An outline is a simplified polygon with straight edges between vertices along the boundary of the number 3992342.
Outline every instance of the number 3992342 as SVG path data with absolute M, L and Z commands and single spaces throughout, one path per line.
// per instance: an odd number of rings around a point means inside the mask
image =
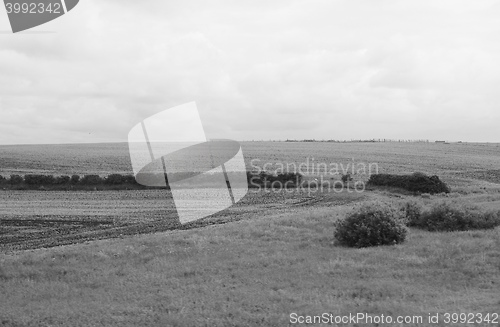
M 21 13 L 40 14 L 44 13 L 61 14 L 62 12 L 61 3 L 47 3 L 49 4 L 41 3 L 5 3 L 6 8 L 8 14 L 13 13 Z

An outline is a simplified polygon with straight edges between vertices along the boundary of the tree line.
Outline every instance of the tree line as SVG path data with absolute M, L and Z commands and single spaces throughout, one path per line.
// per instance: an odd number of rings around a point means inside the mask
M 76 175 L 58 175 L 60 176 L 37 174 L 27 174 L 23 176 L 18 174 L 12 174 L 6 177 L 0 175 L 0 188 L 4 189 L 25 190 L 35 190 L 39 189 L 46 190 L 91 190 L 95 189 L 100 190 L 137 189 L 153 189 L 161 187 L 140 185 L 132 174 L 111 174 L 104 177 L 96 174 Z M 302 181 L 302 175 L 294 173 L 285 173 L 273 174 L 266 172 L 256 172 L 246 171 L 249 187 L 258 187 L 265 186 L 277 181 L 283 184 L 287 182 L 290 186 L 295 187 Z M 164 178 L 163 174 L 159 174 L 162 176 L 155 175 L 150 178 Z

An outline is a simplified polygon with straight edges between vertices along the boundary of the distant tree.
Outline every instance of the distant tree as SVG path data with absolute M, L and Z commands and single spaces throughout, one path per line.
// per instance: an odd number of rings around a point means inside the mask
M 80 176 L 78 175 L 72 175 L 70 180 L 71 184 L 77 184 L 80 180 Z

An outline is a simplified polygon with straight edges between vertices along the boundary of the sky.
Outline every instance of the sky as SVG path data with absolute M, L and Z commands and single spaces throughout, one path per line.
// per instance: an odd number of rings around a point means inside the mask
M 210 1 L 170 0 L 81 0 L 75 8 L 62 17 L 28 31 L 12 34 L 5 9 L 0 8 L 0 144 L 126 142 L 128 133 L 133 126 L 150 116 L 172 107 L 195 101 L 208 138 L 226 138 L 238 140 L 331 139 L 420 139 L 481 142 L 500 142 L 500 1 L 426 0 L 214 0 Z

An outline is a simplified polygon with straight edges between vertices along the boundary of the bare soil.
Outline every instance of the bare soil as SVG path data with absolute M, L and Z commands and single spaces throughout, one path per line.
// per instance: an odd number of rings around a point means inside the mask
M 130 191 L 49 192 L 43 191 L 0 191 L 0 200 L 3 204 L 0 210 L 0 252 L 51 247 L 85 242 L 99 239 L 120 237 L 127 235 L 150 233 L 179 229 L 189 229 L 230 222 L 248 218 L 268 212 L 294 212 L 300 207 L 311 207 L 339 205 L 363 199 L 363 195 L 355 192 L 344 194 L 321 192 L 311 194 L 304 190 L 272 191 L 259 191 L 251 190 L 239 203 L 218 213 L 197 221 L 183 225 L 180 224 L 171 198 L 166 190 Z

